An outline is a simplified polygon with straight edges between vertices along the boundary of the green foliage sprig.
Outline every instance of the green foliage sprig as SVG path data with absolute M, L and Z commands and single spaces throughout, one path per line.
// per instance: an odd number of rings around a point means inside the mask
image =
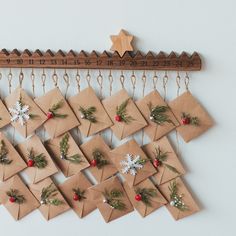
M 81 113 L 81 118 L 84 119 L 85 119 L 91 122 L 92 123 L 96 123 L 97 121 L 96 116 L 95 118 L 94 114 L 96 111 L 96 107 L 92 106 L 86 109 L 81 106 L 80 106 L 79 110 Z
M 7 196 L 11 197 L 15 200 L 13 201 L 19 204 L 23 204 L 25 201 L 25 197 L 22 195 L 18 193 L 20 192 L 16 189 L 10 189 L 10 190 L 6 192 Z
M 96 166 L 99 170 L 100 169 L 104 166 L 109 164 L 108 160 L 105 159 L 102 153 L 99 149 L 96 148 L 92 153 L 93 159 L 94 160 L 96 161 Z
M 185 124 L 189 124 L 194 126 L 198 126 L 200 125 L 200 121 L 199 121 L 198 117 L 194 116 L 193 118 L 191 115 L 184 112 L 182 112 L 181 118 L 183 123 Z
M 61 118 L 65 118 L 69 115 L 65 114 L 61 114 L 56 112 L 61 108 L 62 108 L 64 101 L 62 100 L 52 106 L 49 110 L 49 112 L 51 112 L 53 116 L 54 117 Z
M 116 115 L 120 116 L 121 120 L 122 121 L 127 124 L 130 123 L 130 122 L 136 120 L 133 117 L 127 114 L 126 108 L 130 99 L 129 97 L 128 99 L 127 99 L 118 106 L 116 108 Z
M 35 166 L 40 169 L 42 169 L 46 167 L 47 165 L 48 164 L 44 154 L 42 153 L 41 153 L 37 155 L 36 156 L 33 150 L 33 148 L 31 148 L 31 149 L 28 156 L 29 159 L 34 161 L 34 166 Z
M 78 195 L 79 199 L 82 200 L 87 198 L 84 196 L 85 194 L 85 190 L 81 190 L 80 188 L 74 188 L 72 189 L 74 193 L 74 194 Z
M 137 188 L 135 191 L 136 194 L 140 194 L 141 196 L 141 201 L 146 205 L 151 207 L 152 206 L 151 201 L 152 198 L 157 197 L 157 190 L 152 188 Z
M 9 160 L 8 155 L 7 156 L 8 152 L 6 146 L 3 140 L 1 140 L 0 143 L 0 164 L 4 165 L 8 165 L 12 163 L 12 160 Z
M 105 198 L 104 203 L 106 203 L 108 204 L 113 208 L 117 210 L 118 210 L 122 211 L 126 209 L 126 207 L 125 203 L 122 202 L 121 198 L 123 197 L 123 193 L 122 191 L 117 189 L 113 189 L 109 191 L 105 189 L 104 193 L 103 194 Z

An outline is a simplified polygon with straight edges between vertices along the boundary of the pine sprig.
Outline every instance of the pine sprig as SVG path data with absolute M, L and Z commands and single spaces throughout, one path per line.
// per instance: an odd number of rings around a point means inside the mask
M 62 108 L 64 101 L 62 100 L 58 102 L 59 103 L 53 104 L 53 105 L 49 110 L 49 111 L 52 115 L 54 117 L 61 118 L 65 118 L 69 115 L 65 114 L 61 114 L 56 112 L 61 108 Z
M 151 201 L 151 199 L 157 197 L 157 193 L 156 189 L 148 188 L 137 188 L 135 191 L 135 193 L 140 195 L 141 197 L 141 201 L 146 205 L 151 207 L 152 206 Z
M 30 150 L 28 158 L 34 162 L 34 166 L 38 167 L 36 168 L 42 169 L 46 167 L 47 165 L 48 164 L 44 154 L 42 153 L 41 153 L 37 155 L 36 156 L 32 147 L 31 150 Z
M 75 194 L 79 197 L 80 200 L 86 199 L 85 195 L 84 197 L 85 193 L 85 190 L 81 190 L 80 188 L 73 188 L 72 190 L 74 193 Z
M 147 105 L 149 109 L 150 113 L 149 118 L 150 116 L 150 120 L 158 125 L 163 125 L 165 123 L 170 123 L 174 125 L 175 126 L 174 122 L 172 121 L 166 113 L 168 110 L 169 112 L 169 107 L 167 106 L 157 106 L 153 107 L 150 101 Z
M 96 161 L 96 166 L 99 170 L 100 169 L 104 166 L 109 164 L 108 160 L 105 159 L 104 156 L 100 150 L 96 148 L 92 153 L 93 159 L 94 160 Z
M 175 207 L 181 211 L 185 211 L 189 209 L 188 206 L 186 206 L 182 198 L 183 198 L 183 195 L 179 195 L 178 192 L 178 187 L 176 181 L 172 181 L 168 187 L 168 188 L 170 192 L 170 205 L 174 207 Z
M 0 143 L 0 164 L 4 165 L 8 165 L 12 163 L 12 160 L 9 160 L 8 155 L 7 157 L 8 152 L 5 144 L 3 140 L 1 140 Z
M 73 156 L 68 156 L 69 145 L 68 141 L 69 143 L 69 135 L 68 133 L 66 134 L 62 137 L 62 141 L 61 139 L 59 146 L 60 144 L 60 157 L 61 159 L 66 160 L 72 163 L 76 164 L 80 164 L 82 161 L 83 163 L 82 156 L 78 154 L 71 155 Z
M 117 210 L 118 210 L 122 211 L 126 209 L 126 207 L 125 202 L 124 204 L 120 198 L 124 197 L 122 196 L 124 195 L 122 191 L 117 189 L 113 189 L 110 191 L 109 191 L 105 189 L 105 190 L 103 194 L 105 198 L 104 203 L 106 203 L 110 205 L 111 207 Z
M 7 196 L 9 196 L 9 197 L 14 199 L 14 203 L 15 202 L 19 204 L 23 204 L 25 201 L 25 197 L 22 195 L 18 193 L 20 192 L 16 189 L 10 189 L 10 190 L 6 192 Z
M 79 110 L 81 113 L 81 118 L 84 119 L 85 119 L 91 122 L 92 123 L 96 123 L 97 121 L 96 116 L 95 118 L 94 114 L 96 111 L 96 107 L 92 106 L 86 109 L 81 106 L 80 106 Z
M 53 183 L 50 184 L 50 185 L 42 189 L 41 195 L 40 198 L 40 203 L 46 205 L 51 205 L 58 206 L 64 203 L 62 202 L 64 201 L 62 201 L 55 197 L 58 193 L 58 192 L 57 188 L 53 186 Z
M 129 97 L 128 99 L 127 99 L 118 106 L 116 108 L 116 115 L 120 117 L 122 119 L 120 120 L 127 124 L 130 123 L 130 122 L 136 120 L 133 117 L 127 114 L 126 108 L 130 99 Z
M 182 122 L 184 125 L 188 125 L 189 124 L 194 126 L 198 126 L 200 125 L 200 121 L 199 121 L 198 117 L 194 116 L 193 118 L 191 115 L 184 112 L 182 112 L 181 118 Z

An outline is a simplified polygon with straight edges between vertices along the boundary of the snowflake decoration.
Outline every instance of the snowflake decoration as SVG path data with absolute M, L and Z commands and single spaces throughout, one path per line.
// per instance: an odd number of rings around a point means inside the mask
M 134 176 L 137 174 L 137 170 L 143 168 L 143 164 L 145 163 L 145 160 L 141 159 L 140 155 L 135 155 L 133 156 L 132 154 L 128 154 L 124 157 L 126 157 L 126 160 L 122 160 L 120 163 L 122 167 L 123 165 L 122 172 L 122 173 L 127 174 L 129 173 Z
M 29 106 L 27 105 L 21 104 L 23 103 L 19 100 L 18 100 L 13 108 L 9 108 L 9 110 L 11 114 L 11 122 L 15 122 L 19 121 L 20 125 L 23 126 L 24 126 L 27 121 L 28 120 L 30 119 L 29 108 Z

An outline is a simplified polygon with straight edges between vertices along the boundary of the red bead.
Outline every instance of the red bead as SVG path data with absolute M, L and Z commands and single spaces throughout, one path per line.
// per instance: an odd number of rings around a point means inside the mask
M 33 167 L 35 162 L 34 161 L 30 159 L 30 161 L 29 159 L 27 163 L 28 167 Z
M 94 158 L 90 163 L 91 166 L 94 167 L 97 165 L 97 162 Z
M 183 125 L 187 125 L 190 124 L 190 118 L 182 118 L 181 122 L 182 122 Z
M 160 165 L 160 161 L 157 159 L 156 158 L 153 162 L 154 167 L 156 168 Z
M 47 119 L 49 119 L 53 118 L 53 113 L 52 112 L 48 112 L 47 115 Z
M 10 197 L 9 200 L 12 204 L 13 203 L 17 200 L 13 197 Z
M 142 198 L 141 194 L 136 194 L 135 197 L 136 202 L 137 201 L 141 201 L 142 199 Z
M 79 195 L 75 193 L 73 197 L 74 202 L 75 201 L 79 201 L 80 200 L 80 196 Z
M 121 116 L 120 115 L 116 115 L 115 118 L 115 119 L 117 122 L 121 122 L 122 120 Z

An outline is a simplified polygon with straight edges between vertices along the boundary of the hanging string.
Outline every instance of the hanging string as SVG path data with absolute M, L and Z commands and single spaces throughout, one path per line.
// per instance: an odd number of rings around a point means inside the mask
M 2 78 L 2 72 L 0 72 L 0 81 Z
M 163 78 L 163 82 L 164 96 L 164 101 L 166 101 L 167 90 L 168 76 L 166 71 L 165 74 Z
M 99 92 L 99 96 L 102 101 L 103 93 L 102 95 L 103 83 L 103 77 L 100 70 L 99 69 L 99 74 L 97 78 L 97 82 L 98 82 L 100 88 Z
M 58 76 L 56 72 L 56 69 L 54 69 L 54 71 L 52 75 L 52 79 L 54 83 L 54 86 L 57 87 L 58 87 Z
M 67 98 L 67 95 L 70 84 L 70 79 L 68 74 L 67 73 L 66 68 L 63 76 L 64 82 L 65 80 L 66 86 L 65 99 Z
M 80 83 L 81 78 L 79 72 L 79 71 L 77 68 L 76 79 L 78 92 L 80 92 L 81 88 Z
M 33 68 L 32 67 L 31 75 L 30 76 L 32 84 L 32 88 L 33 98 L 35 98 L 35 76 Z
M 132 87 L 132 99 L 134 99 L 135 90 L 136 82 L 136 77 L 134 73 L 134 71 L 132 71 L 131 79 Z
M 146 75 L 144 70 L 141 80 L 142 78 L 142 88 L 143 88 L 142 92 L 142 96 L 143 98 L 145 94 L 146 80 Z M 143 146 L 144 142 L 144 129 L 142 129 L 142 140 L 141 141 Z
M 177 96 L 178 98 L 181 86 L 181 78 L 179 74 L 179 71 L 177 71 L 176 81 L 177 89 Z M 180 152 L 180 145 L 179 136 L 177 130 L 178 129 L 175 129 L 175 133 L 177 145 L 177 151 L 176 149 L 177 153 L 177 156 L 179 156 Z
M 90 83 L 91 77 L 89 70 L 87 72 L 86 78 L 88 86 L 90 87 Z
M 123 73 L 123 69 L 121 72 L 120 78 L 120 82 L 122 87 L 123 90 L 124 88 L 124 84 L 125 78 Z
M 112 89 L 113 81 L 113 77 L 111 71 L 111 69 L 108 76 L 109 84 L 109 96 L 113 95 L 112 94 Z M 113 137 L 113 133 L 111 129 L 110 130 L 110 147 L 112 148 Z
M 43 67 L 43 72 L 41 76 L 41 80 L 43 89 L 43 94 L 45 94 L 45 88 L 46 76 L 44 68 Z
M 177 73 L 176 79 L 177 91 L 177 96 L 179 96 L 180 88 L 180 84 L 181 78 L 179 74 L 179 70 Z
M 153 80 L 152 78 L 153 84 L 153 90 L 157 90 L 158 77 L 156 71 L 154 71 Z
M 186 73 L 184 80 L 186 91 L 189 91 L 189 84 L 190 80 L 187 72 Z
M 12 79 L 13 75 L 12 76 L 11 67 L 10 70 L 8 74 L 8 82 L 9 94 L 11 94 L 12 83 Z
M 24 77 L 24 73 L 23 75 L 22 67 L 19 75 L 19 84 L 20 88 L 22 88 L 22 84 Z

